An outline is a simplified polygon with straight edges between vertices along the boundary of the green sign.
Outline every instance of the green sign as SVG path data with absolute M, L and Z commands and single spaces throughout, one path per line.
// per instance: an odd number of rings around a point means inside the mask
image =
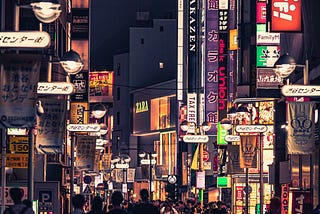
M 217 187 L 220 188 L 229 188 L 230 186 L 229 177 L 222 177 L 218 176 L 217 179 Z
M 280 55 L 280 47 L 278 46 L 256 46 L 257 50 L 256 55 L 257 53 L 256 61 L 257 59 L 256 63 L 257 67 L 273 67 L 275 62 L 276 62 Z
M 225 137 L 228 133 L 228 131 L 222 128 L 220 124 L 220 122 L 218 122 L 217 129 L 217 145 L 228 145 L 228 142 L 225 141 Z

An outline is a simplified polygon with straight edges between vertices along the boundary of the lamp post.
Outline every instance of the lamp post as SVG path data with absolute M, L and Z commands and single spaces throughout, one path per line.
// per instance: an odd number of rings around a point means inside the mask
M 264 196 L 264 191 L 263 168 L 263 150 L 262 133 L 267 132 L 267 127 L 264 125 L 251 125 L 251 119 L 248 120 L 249 124 L 242 120 L 249 116 L 250 112 L 248 107 L 240 104 L 237 108 L 233 107 L 228 111 L 228 115 L 232 120 L 226 119 L 228 118 L 223 119 L 220 123 L 223 128 L 228 131 L 236 124 L 235 131 L 239 133 L 238 137 L 231 135 L 227 137 L 232 141 L 238 141 L 241 139 L 239 135 L 244 134 L 249 134 L 258 133 L 259 135 L 259 180 L 260 186 L 259 190 L 260 196 L 260 213 L 263 214 Z M 245 169 L 245 195 L 246 199 L 245 200 L 245 214 L 249 214 L 249 169 L 247 166 Z M 238 121 L 235 124 L 234 121 Z M 232 133 L 233 135 L 233 130 Z
M 180 125 L 181 130 L 186 132 L 187 133 L 183 138 L 184 142 L 187 143 L 195 143 L 199 144 L 199 164 L 198 171 L 203 174 L 203 157 L 204 143 L 208 143 L 209 137 L 204 133 L 209 130 L 210 130 L 211 126 L 211 124 L 205 121 L 200 125 L 193 122 L 183 121 Z M 199 200 L 203 205 L 203 189 L 205 186 L 205 173 L 204 175 L 204 179 L 199 189 Z
M 140 163 L 143 165 L 149 165 L 149 184 L 150 200 L 154 199 L 153 198 L 153 177 L 152 179 L 153 171 L 153 165 L 157 164 L 155 158 L 157 157 L 157 153 L 153 151 L 154 152 L 139 152 L 138 156 L 141 158 Z
M 123 192 L 125 194 L 125 198 L 127 198 L 126 196 L 128 196 L 127 181 L 127 170 L 129 169 L 129 165 L 131 161 L 130 155 L 124 154 L 123 155 L 117 156 L 111 160 L 111 169 L 122 169 L 123 175 L 122 193 Z

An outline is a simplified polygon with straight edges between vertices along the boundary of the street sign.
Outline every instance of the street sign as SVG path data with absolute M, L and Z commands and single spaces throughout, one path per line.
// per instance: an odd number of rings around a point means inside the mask
M 64 95 L 69 95 L 74 93 L 75 89 L 74 85 L 72 83 L 62 82 L 38 82 L 37 87 L 37 93 L 40 94 L 45 94 Z
M 143 159 L 139 162 L 143 165 L 150 165 L 150 159 Z M 152 159 L 151 162 L 152 165 L 156 164 L 156 160 Z
M 187 135 L 183 136 L 183 139 L 185 143 L 207 143 L 209 141 L 209 137 L 206 135 Z
M 301 96 L 305 97 L 316 96 L 320 96 L 320 86 L 312 85 L 284 85 L 281 89 L 282 94 L 285 96 Z
M 177 181 L 177 177 L 174 175 L 168 175 L 168 182 L 172 184 L 175 184 Z
M 90 195 L 92 192 L 89 185 L 86 185 L 86 186 L 83 192 L 84 195 Z
M 116 166 L 115 167 L 118 169 L 128 169 L 129 168 L 129 164 L 127 163 L 122 164 L 124 163 L 118 163 L 114 165 Z
M 98 124 L 68 124 L 67 126 L 67 130 L 71 132 L 96 132 L 100 131 L 100 125 Z
M 203 161 L 206 162 L 209 160 L 210 156 L 208 151 L 204 150 L 203 153 Z
M 0 32 L 0 48 L 46 48 L 50 46 L 50 42 L 51 40 L 50 36 L 47 32 L 43 31 L 20 31 L 16 32 Z
M 239 142 L 240 140 L 240 136 L 236 135 L 226 135 L 225 137 L 225 141 L 230 142 Z
M 262 133 L 267 131 L 267 126 L 263 125 L 237 125 L 236 128 L 236 132 L 243 133 Z

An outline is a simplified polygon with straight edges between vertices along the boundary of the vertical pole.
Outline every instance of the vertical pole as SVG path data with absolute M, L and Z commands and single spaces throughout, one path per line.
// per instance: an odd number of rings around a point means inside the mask
M 72 198 L 74 194 L 74 153 L 75 141 L 75 137 L 74 132 L 71 132 L 71 138 L 70 155 L 71 159 L 70 168 L 70 213 L 72 213 L 73 209 L 71 202 Z
M 259 163 L 260 167 L 259 165 L 260 171 L 260 214 L 261 214 L 265 213 L 263 212 L 264 200 L 264 188 L 263 171 L 263 146 L 262 137 L 262 133 L 260 133 L 260 140 L 259 138 L 260 146 L 260 151 L 259 149 L 260 153 Z
M 151 152 L 149 152 L 149 156 L 150 164 L 149 162 L 150 166 L 149 171 L 150 185 L 150 200 L 153 200 L 152 184 L 152 165 Z
M 34 159 L 34 132 L 33 134 L 34 129 L 32 128 L 30 129 L 29 130 L 29 134 L 28 132 L 29 138 L 29 142 L 28 159 L 28 199 L 32 201 L 33 200 L 33 196 L 34 192 L 33 193 L 34 187 L 34 163 L 33 165 Z
M 1 171 L 1 185 L 2 189 L 1 194 L 1 198 L 2 204 L 1 209 L 2 213 L 5 209 L 5 196 L 6 178 L 5 170 L 6 160 L 6 133 L 4 125 L 1 130 L 2 148 L 2 159 L 1 164 L 2 162 Z
M 3 212 L 5 208 L 5 195 L 6 177 L 5 171 L 6 159 L 6 133 L 5 128 L 1 122 L 2 127 L 1 131 L 2 149 L 1 155 L 2 159 L 1 164 L 2 162 L 1 169 L 1 188 L 2 186 L 1 193 L 1 202 L 2 200 L 1 207 L 1 212 Z M 1 31 L 4 32 L 5 30 L 5 15 L 6 17 L 5 8 L 5 0 L 2 0 L 1 3 Z M 3 66 L 0 62 L 0 72 L 3 72 Z M 1 50 L 1 54 L 3 54 L 3 50 Z
M 246 187 L 245 191 L 246 195 L 245 198 L 246 196 L 245 205 L 245 214 L 249 214 L 249 169 L 247 168 L 245 168 L 245 174 L 246 178 L 245 179 L 246 182 L 245 189 Z

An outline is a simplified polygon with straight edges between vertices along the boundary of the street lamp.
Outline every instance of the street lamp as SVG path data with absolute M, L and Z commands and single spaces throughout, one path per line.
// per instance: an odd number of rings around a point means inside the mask
M 33 10 L 34 14 L 38 20 L 44 23 L 50 23 L 56 20 L 60 15 L 61 11 L 59 2 L 56 0 L 35 0 L 30 3 L 30 4 Z
M 295 59 L 287 53 L 281 55 L 275 63 L 273 69 L 278 76 L 282 78 L 286 78 L 287 77 L 294 71 L 296 67 L 300 67 L 303 68 L 303 75 L 304 85 L 307 85 L 309 80 L 308 79 L 308 59 L 305 60 L 305 65 L 297 64 L 296 63 Z
M 205 132 L 209 131 L 211 127 L 211 123 L 204 121 L 201 125 L 197 124 L 194 122 L 189 122 L 185 120 L 180 125 L 181 130 L 186 132 L 188 134 L 183 137 L 184 142 L 189 143 L 198 143 L 199 145 L 199 155 L 200 153 L 199 162 L 199 173 L 203 173 L 203 149 L 204 143 L 208 143 L 209 137 L 205 135 Z M 203 189 L 205 186 L 205 172 L 204 174 L 204 178 L 201 184 L 198 184 L 202 187 L 199 187 L 199 200 L 202 205 L 203 201 Z
M 157 157 L 157 153 L 155 151 L 151 152 L 146 152 L 142 151 L 144 152 L 139 152 L 138 156 L 141 158 L 140 163 L 144 165 L 149 165 L 149 184 L 150 200 L 154 199 L 153 198 L 153 194 L 152 196 L 153 190 L 153 181 L 152 177 L 153 173 L 153 165 L 157 164 L 155 158 Z
M 127 195 L 128 194 L 127 181 L 127 171 L 129 167 L 131 160 L 130 156 L 126 154 L 122 154 L 122 155 L 114 157 L 111 161 L 111 169 L 122 169 L 123 175 L 123 181 L 122 188 L 122 192 Z
M 76 74 L 82 70 L 84 66 L 79 54 L 76 52 L 72 50 L 70 50 L 62 56 L 60 60 L 60 63 L 64 70 L 69 74 Z

